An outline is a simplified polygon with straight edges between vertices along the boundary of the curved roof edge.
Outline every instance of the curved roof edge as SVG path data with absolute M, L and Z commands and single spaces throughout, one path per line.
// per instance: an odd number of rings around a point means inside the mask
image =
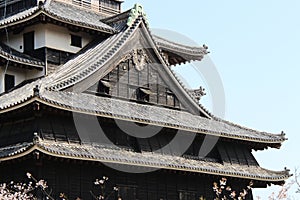
M 209 53 L 208 48 L 206 45 L 201 46 L 203 47 L 190 46 L 171 41 L 162 37 L 153 34 L 153 38 L 155 42 L 158 47 L 165 55 L 165 57 L 168 57 L 168 61 L 170 65 L 175 65 L 196 60 L 201 61 L 204 57 L 206 55 Z
M 48 0 L 44 5 L 40 6 L 36 6 L 8 17 L 0 20 L 0 24 L 1 28 L 0 29 L 5 28 L 19 24 L 37 17 L 41 15 L 47 16 L 55 20 L 63 22 L 69 24 L 104 32 L 111 34 L 115 33 L 116 31 L 115 29 L 104 23 L 100 20 L 104 17 L 97 14 L 92 14 L 82 9 L 78 9 L 78 8 L 70 4 L 66 4 L 61 2 L 51 1 Z M 61 8 L 60 9 L 61 5 L 66 5 L 66 9 Z M 65 12 L 67 8 L 71 12 Z M 83 18 L 78 16 L 86 16 Z M 85 12 L 81 14 L 80 12 Z
M 45 63 L 29 56 L 24 56 L 24 54 L 22 54 L 11 48 L 1 43 L 0 44 L 0 57 L 1 57 L 6 60 L 9 61 L 22 65 L 27 66 L 31 66 L 29 67 L 35 68 L 39 70 L 43 70 L 45 65 Z
M 159 169 L 164 169 L 182 171 L 186 171 L 205 174 L 238 178 L 248 179 L 256 181 L 262 181 L 275 184 L 281 184 L 291 176 L 288 169 L 281 171 L 274 171 L 265 169 L 258 166 L 238 165 L 224 164 L 211 161 L 207 159 L 197 160 L 185 158 L 180 156 L 166 155 L 150 152 L 144 152 L 140 153 L 126 150 L 116 147 L 102 146 L 104 145 L 75 144 L 64 142 L 58 142 L 50 140 L 42 140 L 37 137 L 33 143 L 26 143 L 0 148 L 0 161 L 6 161 L 23 157 L 34 151 L 38 151 L 50 156 L 63 158 L 106 163 L 111 164 L 117 164 Z
M 29 104 L 35 101 L 63 110 L 85 114 L 130 121 L 141 123 L 151 124 L 157 126 L 167 127 L 180 130 L 209 135 L 217 137 L 225 138 L 257 143 L 267 147 L 280 148 L 282 142 L 286 141 L 285 134 L 280 134 L 277 135 L 245 128 L 237 125 L 231 125 L 220 120 L 209 119 L 183 111 L 171 110 L 166 108 L 153 106 L 149 107 L 145 105 L 135 103 L 116 99 L 101 97 L 80 93 L 75 93 L 63 91 L 53 91 L 43 90 L 39 91 L 36 87 L 42 83 L 42 79 L 28 84 L 7 94 L 2 95 L 0 98 L 0 113 L 5 113 Z M 120 104 L 124 105 L 122 110 L 114 108 L 111 106 Z M 146 110 L 148 111 L 142 116 L 141 114 L 141 110 Z M 22 94 L 19 93 L 22 88 Z

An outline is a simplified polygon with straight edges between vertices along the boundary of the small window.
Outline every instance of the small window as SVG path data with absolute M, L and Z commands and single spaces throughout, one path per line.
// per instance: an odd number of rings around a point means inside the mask
M 129 99 L 135 100 L 138 99 L 138 88 L 137 87 L 132 85 L 128 85 L 128 92 L 127 90 L 128 94 L 127 95 Z
M 176 98 L 175 95 L 172 93 L 173 92 L 168 89 L 166 89 L 166 104 L 169 106 L 174 107 L 175 105 L 175 100 Z
M 152 93 L 150 89 L 146 88 L 138 88 L 137 95 L 137 100 L 147 102 L 149 102 L 149 98 Z
M 7 74 L 5 74 L 5 92 L 9 91 L 9 90 L 15 86 L 15 76 Z
M 110 91 L 111 85 L 109 81 L 104 80 L 100 80 L 98 86 L 98 93 L 105 94 L 107 94 L 108 95 Z
M 23 41 L 24 51 L 25 53 L 32 52 L 34 49 L 34 32 L 32 31 L 33 32 L 24 33 L 23 37 Z
M 72 35 L 71 33 L 71 46 L 80 47 L 81 49 L 82 45 L 82 38 L 80 36 Z

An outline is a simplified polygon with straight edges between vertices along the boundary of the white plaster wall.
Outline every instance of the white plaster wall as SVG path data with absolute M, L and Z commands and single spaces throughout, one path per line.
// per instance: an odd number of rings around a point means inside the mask
M 22 52 L 24 51 L 23 44 L 23 34 L 29 32 L 34 31 L 35 38 L 34 36 L 35 42 L 34 40 L 35 45 L 35 49 L 37 49 L 45 46 L 45 25 L 43 24 L 38 24 L 40 25 L 36 25 L 25 28 L 23 31 L 17 34 L 10 33 L 7 41 L 6 36 L 2 38 L 4 43 L 8 45 L 14 49 L 18 51 Z
M 34 31 L 35 37 L 35 49 L 46 47 L 69 52 L 76 53 L 82 48 L 71 46 L 71 34 L 83 37 L 82 38 L 82 47 L 86 46 L 93 39 L 90 35 L 83 32 L 78 32 L 74 33 L 70 31 L 66 28 L 51 24 L 39 24 L 32 26 L 26 28 L 21 32 L 17 34 L 10 33 L 7 41 L 6 36 L 1 36 L 1 41 L 18 51 L 23 52 L 23 34 L 29 32 Z
M 44 73 L 43 71 L 35 70 L 31 70 L 19 68 L 13 67 L 8 67 L 6 71 L 6 74 L 13 75 L 15 76 L 15 85 L 17 85 L 26 80 L 42 76 Z M 0 69 L 0 93 L 4 92 L 4 80 L 5 66 L 2 66 Z
M 75 32 L 77 33 L 72 32 L 66 28 L 57 26 L 52 24 L 39 24 L 34 26 L 26 27 L 24 30 L 17 34 L 9 33 L 8 40 L 5 34 L 0 36 L 0 40 L 14 49 L 20 52 L 23 52 L 23 34 L 28 32 L 35 31 L 35 49 L 43 47 L 47 47 L 72 53 L 76 53 L 82 48 L 71 46 L 71 34 L 83 37 L 82 38 L 82 47 L 86 46 L 93 39 L 90 35 L 83 32 Z M 32 70 L 28 70 L 19 68 L 9 67 L 5 73 L 15 76 L 15 83 L 16 85 L 20 83 L 25 80 L 30 79 L 44 75 L 44 71 Z M 0 93 L 4 92 L 4 71 L 5 66 L 0 66 Z
M 61 50 L 73 53 L 76 53 L 82 48 L 71 46 L 71 34 L 79 36 L 83 37 L 82 38 L 82 47 L 86 46 L 92 39 L 88 34 L 82 32 L 78 32 L 74 33 L 70 31 L 66 28 L 50 24 L 47 24 L 46 31 L 46 46 L 50 48 Z

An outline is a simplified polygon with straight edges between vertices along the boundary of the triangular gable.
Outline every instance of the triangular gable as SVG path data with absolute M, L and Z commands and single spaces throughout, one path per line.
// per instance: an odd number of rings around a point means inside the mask
M 163 106 L 172 107 L 178 109 L 184 109 L 183 105 L 179 101 L 180 98 L 175 95 L 166 81 L 162 78 L 161 73 L 158 69 L 162 64 L 157 64 L 152 61 L 147 54 L 147 50 L 143 49 L 134 49 L 127 55 L 117 64 L 113 70 L 100 79 L 93 85 L 84 92 L 91 93 L 97 95 L 118 97 L 119 98 L 136 101 L 148 103 L 155 104 Z
M 118 50 L 111 55 L 100 68 L 81 81 L 73 85 L 69 90 L 78 92 L 103 90 L 100 92 L 109 93 L 113 96 L 131 99 L 133 95 L 138 96 L 135 98 L 143 98 L 143 96 L 151 103 L 157 103 L 161 105 L 172 105 L 176 108 L 184 108 L 194 114 L 210 118 L 210 115 L 201 109 L 197 102 L 191 97 L 188 91 L 180 82 L 173 72 L 167 65 L 164 59 L 157 48 L 147 27 L 143 19 L 141 19 L 135 22 L 136 28 L 130 33 L 124 31 L 124 34 L 130 35 Z M 114 49 L 114 44 L 110 44 L 109 48 Z M 101 62 L 99 57 L 99 60 L 95 60 L 96 63 Z M 111 88 L 111 92 L 105 91 Z

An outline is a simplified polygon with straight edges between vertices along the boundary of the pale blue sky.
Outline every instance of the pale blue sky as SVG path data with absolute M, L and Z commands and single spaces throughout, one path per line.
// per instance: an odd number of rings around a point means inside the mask
M 226 97 L 226 119 L 248 127 L 263 131 L 278 133 L 285 131 L 289 140 L 285 142 L 280 150 L 269 149 L 255 154 L 262 167 L 275 170 L 282 170 L 285 166 L 293 170 L 300 165 L 298 144 L 300 137 L 299 119 L 300 109 L 300 96 L 299 92 L 300 82 L 299 74 L 300 42 L 300 0 L 267 0 L 261 1 L 257 0 L 247 1 L 231 0 L 223 1 L 209 0 L 211 1 L 196 0 L 174 1 L 169 0 L 157 1 L 141 0 L 137 2 L 144 6 L 150 23 L 150 27 L 173 30 L 193 39 L 200 45 L 205 44 L 210 48 L 210 56 L 217 68 L 222 80 Z M 131 8 L 137 0 L 124 0 L 123 11 Z M 266 199 L 271 189 L 260 191 L 254 192 Z M 299 200 L 300 196 L 291 190 L 290 194 Z

